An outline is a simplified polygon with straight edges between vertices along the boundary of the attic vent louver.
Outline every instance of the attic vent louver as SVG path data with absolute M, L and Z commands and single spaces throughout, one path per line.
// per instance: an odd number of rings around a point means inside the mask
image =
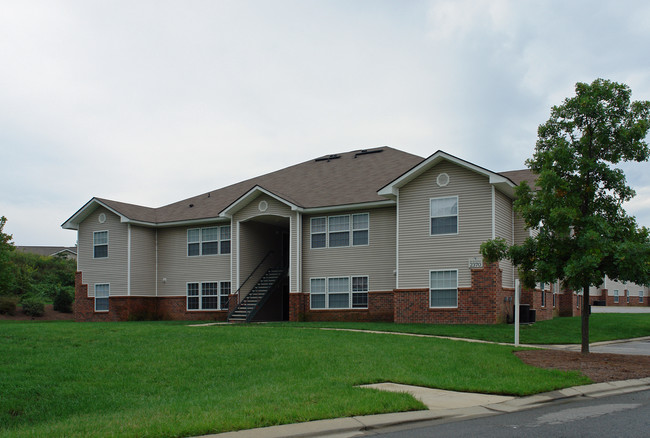
M 337 154 L 333 154 L 328 156 L 315 159 L 315 162 L 325 161 L 329 162 L 331 160 L 341 158 L 341 156 Z
M 383 149 L 367 150 L 364 149 L 354 155 L 354 158 L 356 158 L 359 156 L 365 155 L 378 153 L 383 152 Z

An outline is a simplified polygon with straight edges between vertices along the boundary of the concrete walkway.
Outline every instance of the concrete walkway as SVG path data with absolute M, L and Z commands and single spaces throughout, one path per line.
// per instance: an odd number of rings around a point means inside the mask
M 351 417 L 275 426 L 203 436 L 203 438 L 283 438 L 339 436 L 351 437 L 366 431 L 404 424 L 438 420 L 456 420 L 467 419 L 534 408 L 556 401 L 579 397 L 597 398 L 637 391 L 650 390 L 650 378 L 602 383 L 576 387 L 525 397 L 506 397 L 430 389 L 390 383 L 367 385 L 376 389 L 411 393 L 428 405 L 430 410 Z

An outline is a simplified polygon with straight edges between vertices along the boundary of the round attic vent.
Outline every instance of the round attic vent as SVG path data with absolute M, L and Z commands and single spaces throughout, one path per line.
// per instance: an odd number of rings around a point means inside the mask
M 106 222 L 106 217 L 105 213 L 100 213 L 98 217 L 98 218 L 99 223 L 103 223 L 102 224 Z
M 443 187 L 448 185 L 450 180 L 449 177 L 450 176 L 446 173 L 440 173 L 437 178 L 437 182 L 438 186 Z
M 258 207 L 258 208 L 260 212 L 264 212 L 268 209 L 268 205 L 267 201 L 263 200 L 259 202 Z

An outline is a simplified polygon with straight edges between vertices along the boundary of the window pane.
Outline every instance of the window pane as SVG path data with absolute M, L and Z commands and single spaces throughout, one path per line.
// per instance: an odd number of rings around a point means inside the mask
M 108 311 L 109 309 L 109 299 L 107 298 L 95 298 L 95 311 Z
M 368 291 L 368 277 L 362 276 L 364 277 L 352 277 L 352 291 L 355 292 Z
M 444 234 L 457 234 L 457 216 L 451 216 L 449 217 L 437 217 L 431 218 L 431 235 Z
M 320 218 L 312 218 L 311 221 L 311 233 L 323 233 L 327 231 L 326 226 L 326 219 L 327 218 L 324 217 Z
M 218 294 L 218 283 L 216 282 L 212 282 L 208 283 L 202 283 L 202 295 L 205 296 L 213 296 Z
M 95 285 L 95 296 L 101 298 L 105 298 L 109 297 L 109 285 L 107 284 L 99 284 Z
M 215 296 L 207 296 L 202 297 L 202 309 L 205 310 L 217 310 L 218 306 L 219 298 Z
M 219 244 L 221 244 L 221 254 L 230 254 L 231 252 L 231 241 L 229 240 L 225 241 L 223 241 Z
M 323 294 L 313 294 L 312 292 L 311 297 L 311 308 L 314 309 L 321 309 L 325 308 L 325 295 Z
M 314 248 L 324 248 L 326 245 L 326 234 L 322 233 L 324 234 L 312 234 L 311 239 L 312 237 L 312 242 L 311 247 Z
M 344 231 L 348 231 L 350 228 L 349 224 L 350 220 L 348 215 L 343 216 L 333 216 L 329 217 L 329 231 L 331 232 Z
M 190 310 L 198 310 L 199 308 L 199 297 L 188 297 L 187 302 L 187 309 Z
M 353 229 L 355 230 L 368 229 L 369 227 L 369 216 L 366 212 L 366 214 L 357 214 L 353 215 Z
M 349 292 L 349 279 L 345 277 L 339 278 L 330 278 L 328 281 L 328 292 L 332 293 L 341 292 Z
M 431 200 L 431 217 L 452 216 L 457 215 L 457 203 L 458 201 L 456 197 L 450 198 L 440 198 Z
M 198 256 L 199 254 L 199 243 L 192 243 L 188 244 L 188 256 Z
M 187 286 L 187 295 L 190 296 L 198 296 L 199 292 L 199 287 L 198 283 L 188 283 Z
M 431 307 L 457 307 L 457 289 L 451 289 L 447 290 L 441 289 L 443 290 L 431 290 Z
M 353 234 L 353 245 L 367 245 L 368 243 L 368 230 L 364 230 L 362 231 L 354 231 Z
M 330 233 L 329 238 L 329 247 L 338 247 L 349 246 L 349 232 L 338 232 L 334 233 Z
M 230 234 L 231 230 L 230 226 L 223 226 L 221 227 L 220 228 L 220 239 L 223 240 L 230 240 L 231 236 Z
M 199 242 L 200 238 L 200 229 L 189 229 L 188 232 L 188 243 L 195 242 Z
M 205 255 L 211 255 L 218 254 L 219 244 L 219 242 L 214 241 L 216 242 L 206 242 L 202 243 L 202 254 Z
M 432 271 L 431 274 L 431 289 L 442 289 L 457 288 L 457 275 L 456 271 Z
M 310 290 L 312 294 L 317 293 L 325 293 L 326 289 L 325 284 L 325 280 L 324 278 L 320 278 L 318 279 L 311 279 L 311 286 Z
M 329 308 L 349 308 L 349 293 L 340 294 L 336 294 L 329 294 L 328 296 L 329 304 Z
M 93 236 L 94 240 L 94 245 L 104 245 L 108 244 L 108 233 L 107 231 L 103 231 L 101 232 L 94 232 Z
M 358 293 L 353 293 L 352 296 L 352 307 L 355 308 L 367 308 L 368 306 L 368 296 L 367 292 L 360 292 Z
M 108 245 L 100 245 L 94 247 L 94 258 L 104 258 L 108 257 Z
M 219 231 L 218 227 L 213 227 L 209 228 L 203 228 L 201 231 L 202 236 L 202 240 L 203 242 L 210 241 L 214 241 L 218 240 L 219 232 Z
M 229 296 L 231 292 L 231 283 L 229 282 L 221 282 L 220 285 L 220 294 L 222 295 Z

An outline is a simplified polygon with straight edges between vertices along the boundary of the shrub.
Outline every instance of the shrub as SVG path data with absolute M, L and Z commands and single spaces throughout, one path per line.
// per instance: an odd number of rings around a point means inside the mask
M 44 315 L 45 303 L 37 298 L 31 297 L 30 298 L 26 298 L 22 300 L 22 304 L 23 312 L 27 315 L 34 317 L 39 317 Z
M 18 299 L 15 297 L 6 296 L 2 296 L 0 299 L 0 314 L 6 314 L 11 316 L 15 315 Z
M 74 299 L 74 295 L 70 290 L 74 291 L 74 289 L 69 287 L 60 287 L 57 293 L 54 298 L 53 305 L 54 310 L 59 312 L 66 313 L 72 313 L 72 304 Z

